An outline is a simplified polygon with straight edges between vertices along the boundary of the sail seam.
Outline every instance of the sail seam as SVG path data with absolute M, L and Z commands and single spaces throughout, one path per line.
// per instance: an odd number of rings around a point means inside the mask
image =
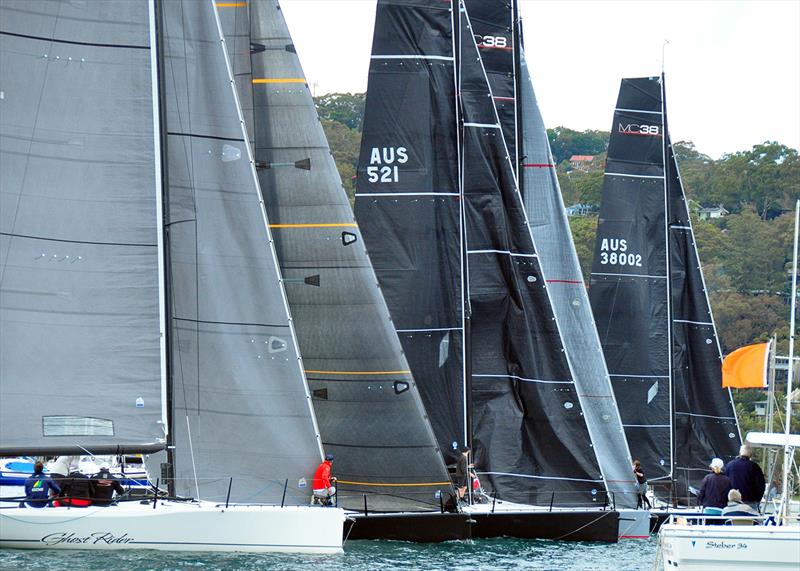
M 356 193 L 355 195 L 356 197 L 363 196 L 425 196 L 429 195 L 436 196 L 460 196 L 460 193 L 452 193 L 430 192 L 382 192 L 378 193 Z
M 411 332 L 420 332 L 441 331 L 462 330 L 462 327 L 450 327 L 448 328 L 437 328 L 415 329 L 396 329 L 396 332 L 400 333 Z
M 527 382 L 549 384 L 572 384 L 572 381 L 566 380 L 551 380 L 533 379 L 521 377 L 515 375 L 509 374 L 474 374 L 471 376 L 482 378 L 511 378 L 522 381 Z
M 4 232 L 0 232 L 0 235 L 21 238 L 47 241 L 68 243 L 94 245 L 107 246 L 140 247 L 158 247 L 158 243 L 139 243 L 104 242 L 96 241 L 84 240 L 64 239 L 38 236 Z
M 616 108 L 615 111 L 631 112 L 640 113 L 646 113 L 651 114 L 662 115 L 662 112 L 660 111 L 641 110 L 635 109 L 620 108 Z
M 129 49 L 150 50 L 150 46 L 135 45 L 129 44 L 111 44 L 91 42 L 86 42 L 53 38 L 48 38 L 40 36 L 10 32 L 0 30 L 0 35 L 4 35 L 28 39 L 65 44 L 98 47 Z
M 370 59 L 409 59 L 432 60 L 450 61 L 454 61 L 454 58 L 451 56 L 429 55 L 406 55 L 400 54 L 394 55 L 390 55 L 372 55 Z
M 688 320 L 677 319 L 673 319 L 673 322 L 678 323 L 686 323 L 698 325 L 713 325 L 713 323 L 709 322 L 703 322 Z
M 633 174 L 619 173 L 605 172 L 603 176 L 618 176 L 635 178 L 658 179 L 665 179 L 664 175 L 639 175 Z
M 497 124 L 479 123 L 466 122 L 462 124 L 464 127 L 487 128 L 501 129 L 501 125 Z
M 479 254 L 490 253 L 505 254 L 514 257 L 531 257 L 535 258 L 539 256 L 537 254 L 523 253 L 512 252 L 507 250 L 483 249 L 479 250 L 467 250 L 467 254 Z
M 526 478 L 537 479 L 572 481 L 591 482 L 596 483 L 603 482 L 603 479 L 587 479 L 563 477 L 532 475 L 515 473 L 497 472 L 477 472 L 480 474 L 502 476 L 509 476 Z
M 669 428 L 672 426 L 669 424 L 623 424 L 623 427 L 632 427 L 653 428 Z
M 186 321 L 194 323 L 198 323 L 214 325 L 224 325 L 247 326 L 279 328 L 285 328 L 289 327 L 288 324 L 274 324 L 251 322 L 232 322 L 222 321 L 204 320 L 175 316 L 174 316 L 172 318 L 181 321 Z
M 627 374 L 613 374 L 609 373 L 609 376 L 614 377 L 625 377 L 648 378 L 669 378 L 669 375 L 653 375 Z
M 179 136 L 195 138 L 199 138 L 217 140 L 236 142 L 244 142 L 244 140 L 240 138 L 225 137 L 221 136 L 209 135 L 194 133 L 174 132 L 168 131 L 166 135 L 175 136 Z
M 736 417 L 731 417 L 710 415 L 694 413 L 686 412 L 682 412 L 676 411 L 675 414 L 678 415 L 697 417 L 704 418 L 710 418 L 722 420 L 736 420 Z

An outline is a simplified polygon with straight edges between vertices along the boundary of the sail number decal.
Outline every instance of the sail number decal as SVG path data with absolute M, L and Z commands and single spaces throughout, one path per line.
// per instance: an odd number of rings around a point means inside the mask
M 395 183 L 399 182 L 399 166 L 408 162 L 408 153 L 407 148 L 403 146 L 397 147 L 372 147 L 370 154 L 370 165 L 366 169 L 367 178 L 370 183 Z
M 618 123 L 618 132 L 622 134 L 631 135 L 660 136 L 660 125 L 629 124 L 625 125 Z
M 475 35 L 474 37 L 478 47 L 493 48 L 504 48 L 508 47 L 508 38 L 501 36 L 494 36 L 486 35 L 488 36 Z
M 600 251 L 600 264 L 606 265 L 642 267 L 642 258 L 641 254 L 629 253 L 627 240 L 614 238 L 603 238 L 601 242 Z

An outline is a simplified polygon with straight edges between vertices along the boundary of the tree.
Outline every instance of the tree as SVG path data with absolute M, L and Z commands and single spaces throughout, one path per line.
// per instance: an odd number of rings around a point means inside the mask
M 580 265 L 585 281 L 588 282 L 591 270 L 598 220 L 598 216 L 578 216 L 569 218 L 569 223 Z
M 354 199 L 354 178 L 356 173 L 361 137 L 359 132 L 349 128 L 342 123 L 330 120 L 321 120 L 322 126 L 330 146 L 339 174 L 352 206 Z
M 561 126 L 553 129 L 548 129 L 547 132 L 555 162 L 559 164 L 575 154 L 582 155 L 597 155 L 606 151 L 610 134 L 605 131 L 587 130 L 580 132 Z
M 320 119 L 325 120 L 335 121 L 344 125 L 349 128 L 360 132 L 362 127 L 365 105 L 365 93 L 354 94 L 344 93 L 334 93 L 320 96 L 314 99 Z

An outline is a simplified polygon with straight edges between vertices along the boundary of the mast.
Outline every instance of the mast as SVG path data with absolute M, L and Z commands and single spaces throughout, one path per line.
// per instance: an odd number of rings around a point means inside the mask
M 795 216 L 793 258 L 792 293 L 791 306 L 789 348 L 785 416 L 785 431 L 786 443 L 784 447 L 782 482 L 782 496 L 780 514 L 782 521 L 787 522 L 791 497 L 790 474 L 794 451 L 788 444 L 791 431 L 792 398 L 792 388 L 794 376 L 794 349 L 796 329 L 797 272 L 798 268 L 798 237 L 800 233 L 800 200 L 796 201 Z
M 166 441 L 166 464 L 162 465 L 161 481 L 166 483 L 171 496 L 175 496 L 175 486 L 172 468 L 174 461 L 174 447 L 171 387 L 171 367 L 169 355 L 170 341 L 170 323 L 168 316 L 170 311 L 169 292 L 169 274 L 166 270 L 169 266 L 168 230 L 166 224 L 166 214 L 169 210 L 168 195 L 165 191 L 168 185 L 165 118 L 166 106 L 162 88 L 163 80 L 162 36 L 160 0 L 148 0 L 149 17 L 153 114 L 156 182 L 156 213 L 158 224 L 158 250 L 160 335 L 162 388 L 162 422 L 164 426 Z
M 675 466 L 676 462 L 675 443 L 675 400 L 673 362 L 674 341 L 673 336 L 673 321 L 671 275 L 671 244 L 670 229 L 672 219 L 670 209 L 670 201 L 668 185 L 669 177 L 668 168 L 669 162 L 667 158 L 667 124 L 665 86 L 665 75 L 662 68 L 661 79 L 661 112 L 663 168 L 664 208 L 665 262 L 668 285 L 666 289 L 667 313 L 668 372 L 669 382 L 670 416 L 670 477 L 672 494 L 674 499 L 675 483 Z
M 524 160 L 524 151 L 522 147 L 524 138 L 524 129 L 522 101 L 520 85 L 522 78 L 521 65 L 523 49 L 522 34 L 522 25 L 518 10 L 518 0 L 511 0 L 511 31 L 512 37 L 514 76 L 514 111 L 516 124 L 514 146 L 515 152 L 514 167 L 520 194 L 524 200 L 525 194 L 525 177 L 521 175 L 522 164 Z

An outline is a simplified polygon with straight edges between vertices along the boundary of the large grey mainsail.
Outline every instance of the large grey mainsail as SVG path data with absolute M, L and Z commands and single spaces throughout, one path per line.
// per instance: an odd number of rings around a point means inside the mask
M 241 52 L 233 56 L 243 107 L 252 106 L 256 160 L 282 272 L 326 452 L 334 453 L 339 505 L 363 508 L 365 499 L 370 510 L 399 510 L 440 509 L 436 491 L 451 488 L 448 475 L 373 271 L 323 131 L 297 55 L 278 3 L 254 0 L 245 7 L 233 3 L 222 13 L 238 44 L 249 51 L 250 75 Z M 249 44 L 239 39 L 241 22 L 250 9 Z
M 529 224 L 538 248 L 539 260 L 546 278 L 551 301 L 583 408 L 587 425 L 608 490 L 615 493 L 616 506 L 636 507 L 636 500 L 630 454 L 593 317 L 590 304 L 566 215 L 545 126 L 537 104 L 529 70 L 523 53 L 521 57 L 520 84 L 523 162 L 519 165 L 524 181 L 522 185 Z
M 307 502 L 310 486 L 309 478 L 320 459 L 321 449 L 296 343 L 248 142 L 223 44 L 214 4 L 209 1 L 163 0 L 164 64 L 168 162 L 168 236 L 170 263 L 171 361 L 176 489 L 180 493 L 224 499 L 230 476 L 234 477 L 230 499 L 280 501 L 285 477 L 288 481 L 288 502 Z
M 93 3 L 2 1 L 0 9 L 0 454 L 41 454 L 156 450 L 164 447 L 165 415 L 162 409 L 162 356 L 159 303 L 160 224 L 158 220 L 150 31 L 148 3 L 99 0 Z

